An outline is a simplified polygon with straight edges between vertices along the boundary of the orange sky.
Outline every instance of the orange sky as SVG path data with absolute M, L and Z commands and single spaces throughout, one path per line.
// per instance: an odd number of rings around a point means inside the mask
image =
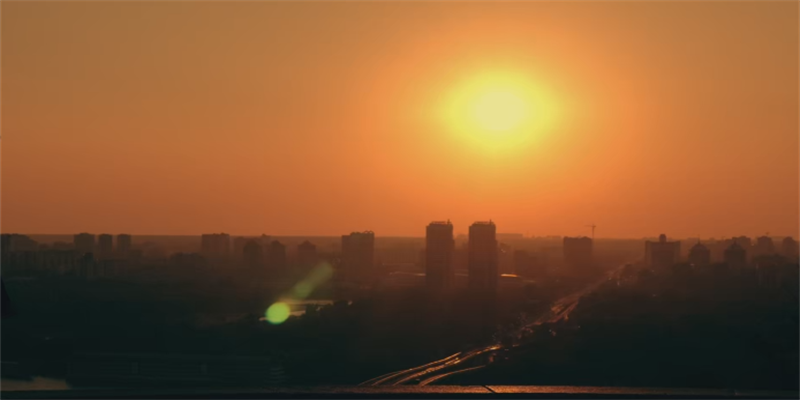
M 460 234 L 474 220 L 494 219 L 500 232 L 564 235 L 589 234 L 588 223 L 596 222 L 598 237 L 639 237 L 667 233 L 670 237 L 798 234 L 798 87 L 798 2 L 459 2 L 2 2 L 2 231 L 27 233 L 126 232 L 137 234 L 195 234 L 220 230 L 234 234 L 333 235 L 372 228 L 378 235 L 423 235 L 428 221 L 451 218 Z M 559 110 L 557 122 L 531 133 L 524 143 L 501 151 L 485 148 L 454 132 L 434 117 L 444 99 L 472 76 L 507 72 L 523 75 L 548 95 L 548 104 Z

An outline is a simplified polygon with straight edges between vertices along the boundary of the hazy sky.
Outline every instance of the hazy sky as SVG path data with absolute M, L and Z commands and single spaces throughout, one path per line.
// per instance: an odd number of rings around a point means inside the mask
M 2 231 L 27 233 L 126 232 L 137 234 L 194 234 L 224 231 L 234 234 L 333 235 L 371 228 L 378 235 L 423 235 L 427 222 L 450 218 L 460 234 L 475 220 L 494 219 L 500 232 L 565 235 L 590 234 L 587 224 L 596 223 L 598 237 L 676 236 L 797 235 L 799 215 L 798 112 L 798 2 L 791 2 L 345 2 L 2 2 Z M 442 105 L 476 76 L 520 76 L 538 92 L 534 120 L 548 109 L 548 122 L 526 132 L 513 146 L 496 147 L 491 136 L 478 140 L 441 121 Z

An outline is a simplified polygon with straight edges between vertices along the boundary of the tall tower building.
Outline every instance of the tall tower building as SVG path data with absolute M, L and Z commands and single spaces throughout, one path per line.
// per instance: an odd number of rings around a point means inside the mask
M 297 257 L 298 263 L 301 268 L 308 269 L 313 267 L 317 264 L 318 260 L 316 246 L 307 240 L 297 246 Z
M 263 250 L 261 245 L 255 240 L 251 239 L 246 242 L 243 247 L 242 250 L 243 259 L 245 263 L 245 265 L 251 268 L 256 268 L 262 266 L 263 262 Z
M 651 268 L 658 269 L 662 269 L 669 268 L 678 263 L 680 254 L 680 241 L 671 242 L 667 241 L 666 235 L 660 234 L 658 242 L 646 241 L 645 244 L 645 261 Z
M 689 251 L 688 259 L 689 263 L 696 267 L 700 267 L 710 265 L 711 253 L 710 249 L 698 241 Z
M 131 235 L 127 234 L 119 234 L 117 237 L 117 252 L 120 256 L 125 257 L 130 253 L 132 243 L 132 239 Z
M 741 268 L 746 266 L 747 262 L 747 253 L 743 246 L 741 246 L 736 240 L 725 250 L 724 255 L 724 260 L 727 265 L 731 268 Z
M 425 257 L 426 279 L 428 287 L 435 290 L 444 290 L 454 288 L 455 272 L 453 263 L 454 247 L 453 225 L 448 221 L 444 222 L 433 222 L 428 225 L 426 229 L 426 240 Z
M 282 270 L 286 268 L 286 246 L 274 239 L 270 244 L 267 250 L 267 259 L 268 267 L 275 270 Z
M 107 258 L 111 256 L 113 252 L 113 236 L 110 234 L 100 234 L 97 238 L 97 259 L 103 259 Z
M 223 233 L 218 234 L 203 234 L 201 238 L 201 252 L 203 256 L 210 257 L 224 257 L 230 255 L 230 235 Z
M 80 233 L 75 235 L 74 236 L 74 246 L 76 251 L 79 255 L 83 255 L 89 253 L 94 253 L 95 249 L 95 235 L 87 233 Z
M 496 238 L 496 227 L 494 223 L 490 221 L 488 222 L 476 222 L 469 227 L 468 256 L 468 263 L 469 285 L 470 289 L 475 291 L 490 292 L 496 292 L 499 277 L 498 264 L 498 244 Z
M 798 242 L 791 237 L 787 237 L 783 239 L 781 249 L 782 255 L 786 257 L 794 260 L 794 262 L 797 262 L 798 254 Z
M 374 266 L 375 254 L 374 245 L 375 237 L 373 232 L 369 231 L 357 232 L 342 236 L 342 268 L 343 278 L 348 281 L 361 282 L 368 282 L 374 275 Z
M 753 257 L 762 256 L 768 256 L 776 254 L 774 243 L 771 237 L 767 236 L 761 236 L 756 239 L 756 243 L 752 250 L 753 250 Z

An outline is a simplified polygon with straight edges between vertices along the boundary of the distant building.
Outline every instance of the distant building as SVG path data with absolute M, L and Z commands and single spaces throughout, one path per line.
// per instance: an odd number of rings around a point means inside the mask
M 97 255 L 99 259 L 103 259 L 111 257 L 113 253 L 113 236 L 110 234 L 98 234 L 97 249 Z
M 455 282 L 455 272 L 453 261 L 455 243 L 453 235 L 453 226 L 449 220 L 445 222 L 433 222 L 428 225 L 426 229 L 426 238 L 425 257 L 426 279 L 427 286 L 434 290 L 444 290 L 453 289 Z
M 308 269 L 313 267 L 319 262 L 316 246 L 307 240 L 297 246 L 297 257 L 298 263 L 301 268 Z
M 286 248 L 283 244 L 276 240 L 272 241 L 267 249 L 267 264 L 270 269 L 278 270 L 282 270 L 286 268 Z
M 588 237 L 563 237 L 563 247 L 564 261 L 566 266 L 574 270 L 584 270 L 591 266 L 593 262 L 593 240 Z
M 656 269 L 661 269 L 670 268 L 679 261 L 680 249 L 680 241 L 671 242 L 667 241 L 666 235 L 660 234 L 658 242 L 646 241 L 645 244 L 645 261 L 649 267 Z
M 787 237 L 783 239 L 782 244 L 781 251 L 782 255 L 788 258 L 794 259 L 794 262 L 797 262 L 798 255 L 799 251 L 798 246 L 798 242 L 791 237 Z
M 61 241 L 57 241 L 52 244 L 52 249 L 55 250 L 74 250 L 74 244 L 72 243 L 65 242 Z
M 724 262 L 731 268 L 741 268 L 746 266 L 747 262 L 747 253 L 745 249 L 735 241 L 724 251 Z
M 251 268 L 257 268 L 262 266 L 264 261 L 262 246 L 255 240 L 250 239 L 243 247 L 242 252 L 243 258 L 246 265 Z M 285 249 L 284 251 L 284 259 L 285 257 Z
M 499 277 L 498 262 L 498 244 L 496 238 L 496 227 L 494 223 L 490 221 L 488 222 L 476 222 L 469 227 L 468 256 L 468 263 L 469 285 L 470 289 L 474 291 L 491 292 L 496 292 Z
M 39 246 L 38 242 L 25 235 L 17 234 L 2 234 L 0 237 L 0 251 L 8 252 L 34 251 L 38 250 Z
M 79 256 L 89 253 L 94 253 L 95 249 L 95 235 L 87 233 L 81 233 L 74 235 L 74 245 L 75 249 Z
M 535 256 L 524 250 L 516 250 L 513 254 L 514 266 L 515 274 L 522 277 L 531 278 L 541 274 L 542 271 L 537 271 L 537 259 Z
M 504 274 L 514 275 L 514 268 L 513 249 L 510 245 L 498 241 L 498 272 L 501 276 Z
M 176 253 L 171 256 L 169 260 L 172 265 L 177 267 L 186 268 L 200 268 L 206 266 L 206 260 L 201 254 L 197 253 Z
M 218 234 L 203 234 L 201 238 L 201 254 L 206 257 L 225 257 L 230 255 L 230 235 L 223 233 Z
M 233 253 L 237 255 L 238 256 L 243 256 L 244 254 L 244 249 L 247 243 L 252 239 L 244 237 L 243 237 L 239 236 L 241 237 L 235 237 L 232 239 L 233 247 Z
M 519 241 L 524 239 L 524 235 L 520 233 L 497 233 L 496 236 L 496 241 L 497 239 L 499 243 L 504 241 L 508 242 L 512 242 Z
M 419 260 L 419 256 L 420 246 L 425 245 L 417 243 L 412 244 L 408 243 L 403 243 L 399 244 L 395 244 L 383 247 L 379 247 L 375 249 L 375 259 L 382 268 L 409 268 L 415 266 Z
M 756 239 L 756 243 L 752 250 L 752 256 L 755 257 L 773 255 L 776 253 L 774 243 L 771 237 L 765 236 L 761 236 Z
M 131 251 L 132 239 L 131 235 L 127 234 L 118 234 L 117 237 L 117 253 L 123 257 L 127 257 Z
M 347 281 L 364 282 L 370 281 L 374 276 L 375 248 L 374 249 L 375 238 L 374 233 L 370 231 L 364 232 L 356 232 L 342 236 L 342 278 Z
M 689 263 L 695 266 L 706 266 L 710 264 L 711 257 L 711 253 L 708 247 L 704 246 L 703 244 L 698 241 L 689 251 L 688 259 Z

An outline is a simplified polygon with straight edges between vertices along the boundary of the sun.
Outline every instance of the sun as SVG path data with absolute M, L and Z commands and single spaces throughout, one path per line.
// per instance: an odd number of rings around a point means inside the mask
M 516 128 L 523 124 L 526 120 L 532 117 L 533 110 L 530 102 L 525 99 L 523 93 L 517 93 L 511 88 L 493 88 L 479 95 L 474 100 L 472 106 L 472 117 L 476 125 L 488 132 L 494 132 L 498 133 L 507 132 Z
M 470 76 L 456 84 L 445 99 L 443 110 L 443 120 L 445 127 L 457 136 L 482 148 L 497 150 L 517 148 L 525 144 L 532 143 L 552 122 L 552 103 L 541 88 L 526 74 L 517 72 L 508 72 L 492 71 Z

